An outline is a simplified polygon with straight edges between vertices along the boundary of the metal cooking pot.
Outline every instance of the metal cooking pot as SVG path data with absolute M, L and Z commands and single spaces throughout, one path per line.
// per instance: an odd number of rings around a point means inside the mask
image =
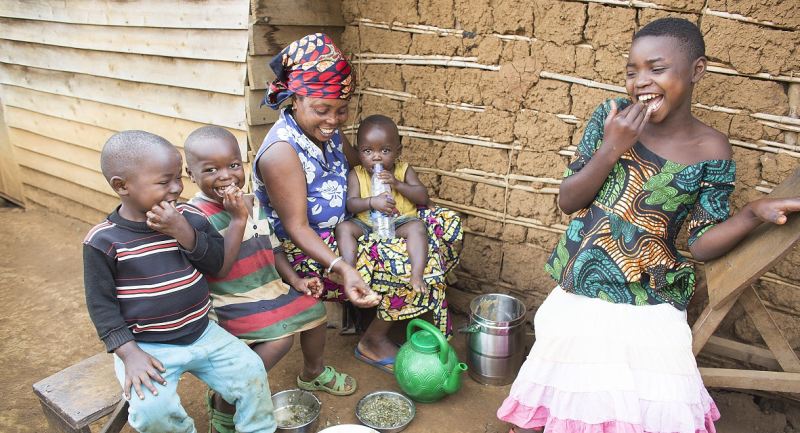
M 484 294 L 473 299 L 470 304 L 470 323 L 459 331 L 466 334 L 468 351 L 467 360 L 470 376 L 479 383 L 490 385 L 505 385 L 513 382 L 525 358 L 525 338 L 524 325 L 526 317 L 526 306 L 519 300 L 506 294 Z

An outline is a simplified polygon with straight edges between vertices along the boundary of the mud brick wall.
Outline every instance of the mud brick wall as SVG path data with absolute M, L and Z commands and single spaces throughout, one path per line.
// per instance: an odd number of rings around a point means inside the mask
M 800 163 L 798 106 L 800 99 L 800 11 L 795 2 L 772 0 L 656 0 L 652 2 L 583 0 L 343 0 L 346 27 L 342 44 L 357 66 L 358 90 L 354 127 L 362 116 L 380 112 L 393 117 L 402 129 L 405 159 L 415 166 L 437 202 L 463 213 L 466 233 L 462 263 L 456 271 L 456 293 L 507 292 L 523 298 L 530 307 L 536 307 L 554 284 L 542 267 L 569 219 L 556 207 L 559 181 L 592 110 L 605 98 L 623 95 L 625 57 L 635 30 L 658 17 L 679 16 L 697 23 L 705 34 L 711 71 L 696 89 L 694 111 L 699 118 L 730 136 L 739 170 L 733 203 L 736 209 L 748 201 L 765 195 Z M 800 249 L 796 249 L 758 283 L 760 292 L 795 347 L 800 347 Z M 729 336 L 755 343 L 759 337 L 743 312 L 733 312 L 725 329 Z

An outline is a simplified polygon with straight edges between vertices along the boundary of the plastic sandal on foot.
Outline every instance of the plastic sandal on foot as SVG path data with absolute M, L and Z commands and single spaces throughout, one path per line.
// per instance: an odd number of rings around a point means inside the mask
M 206 397 L 206 404 L 209 416 L 209 433 L 215 431 L 219 433 L 236 433 L 233 419 L 234 415 L 225 413 L 214 408 L 214 397 L 216 393 L 212 389 L 208 389 Z
M 332 366 L 326 366 L 322 373 L 311 381 L 303 381 L 298 375 L 297 380 L 297 386 L 302 389 L 309 391 L 323 391 L 336 396 L 344 396 L 353 394 L 357 388 L 357 383 L 354 377 L 344 373 L 337 372 Z M 352 384 L 352 388 L 347 390 L 346 386 L 348 377 Z M 333 386 L 327 385 L 333 380 Z
M 394 369 L 395 357 L 387 357 L 379 360 L 375 360 L 366 356 L 359 349 L 357 345 L 354 350 L 354 356 L 359 360 L 375 367 L 385 372 L 394 375 L 393 367 Z

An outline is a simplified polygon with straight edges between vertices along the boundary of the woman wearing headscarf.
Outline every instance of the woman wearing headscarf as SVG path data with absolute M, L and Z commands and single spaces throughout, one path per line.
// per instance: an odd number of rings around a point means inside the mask
M 450 335 L 449 315 L 444 297 L 445 275 L 457 261 L 457 245 L 461 238 L 460 222 L 454 213 L 438 208 L 420 210 L 420 216 L 429 226 L 429 255 L 434 257 L 426 268 L 425 281 L 431 290 L 425 295 L 415 293 L 409 285 L 410 266 L 403 239 L 381 241 L 370 237 L 360 239 L 356 269 L 338 256 L 333 234 L 335 226 L 347 217 L 346 204 L 347 175 L 350 167 L 359 163 L 357 153 L 340 130 L 348 118 L 348 106 L 354 87 L 351 65 L 327 35 L 319 33 L 306 36 L 284 48 L 269 64 L 276 76 L 267 93 L 264 104 L 278 110 L 284 102 L 292 102 L 282 108 L 279 118 L 270 130 L 255 158 L 254 180 L 255 192 L 271 221 L 295 270 L 302 276 L 317 276 L 323 279 L 325 290 L 321 296 L 328 301 L 349 301 L 358 307 L 378 306 L 377 319 L 371 322 L 355 349 L 357 358 L 391 373 L 398 347 L 387 338 L 393 321 L 408 319 L 431 311 L 435 322 L 445 334 Z M 305 389 L 315 389 L 312 383 L 297 383 Z

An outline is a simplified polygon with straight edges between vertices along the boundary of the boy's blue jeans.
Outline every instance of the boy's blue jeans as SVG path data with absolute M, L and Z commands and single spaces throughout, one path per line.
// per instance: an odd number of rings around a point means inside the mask
M 190 372 L 207 384 L 230 403 L 236 406 L 234 421 L 237 432 L 245 433 L 256 432 L 274 432 L 276 428 L 267 376 L 261 358 L 244 343 L 221 328 L 212 320 L 200 338 L 190 345 L 179 345 L 137 342 L 140 348 L 161 362 L 167 371 L 161 375 L 168 383 L 164 386 L 153 381 L 159 395 L 153 395 L 143 385 L 144 401 L 131 390 L 128 423 L 136 430 L 142 433 L 160 433 L 164 432 L 185 433 L 196 433 L 194 423 L 182 406 L 176 389 L 182 372 Z M 125 380 L 124 363 L 115 355 L 115 368 L 117 377 L 122 385 Z

